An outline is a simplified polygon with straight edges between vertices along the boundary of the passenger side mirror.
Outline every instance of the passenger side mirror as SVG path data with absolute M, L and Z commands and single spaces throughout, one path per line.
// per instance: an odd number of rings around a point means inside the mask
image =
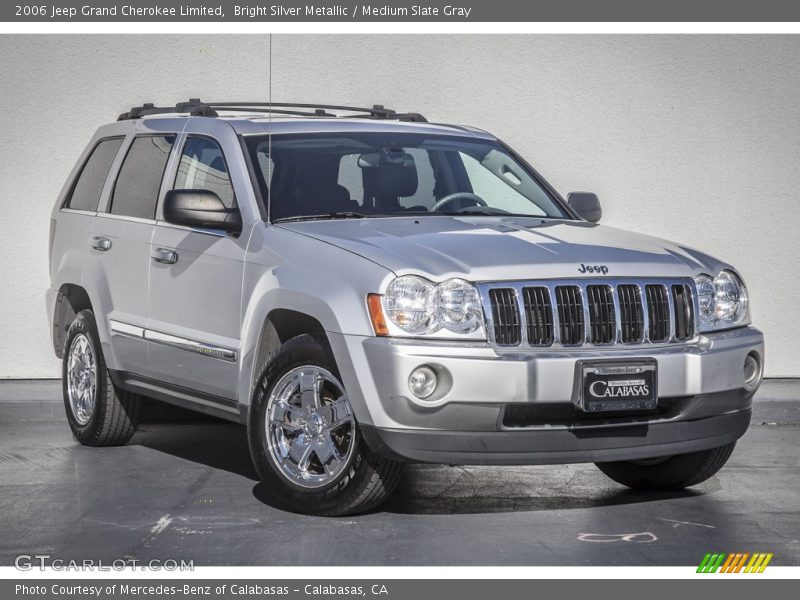
M 163 208 L 164 219 L 169 223 L 198 228 L 222 230 L 231 233 L 240 233 L 242 228 L 241 216 L 238 210 L 227 208 L 216 193 L 206 190 L 188 190 L 179 189 L 167 191 Z
M 596 194 L 589 192 L 570 192 L 567 197 L 568 204 L 579 216 L 589 222 L 596 223 L 602 218 L 602 208 Z

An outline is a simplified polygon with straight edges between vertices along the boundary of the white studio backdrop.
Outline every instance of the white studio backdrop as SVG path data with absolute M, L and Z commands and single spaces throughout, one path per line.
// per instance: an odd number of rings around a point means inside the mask
M 800 377 L 798 300 L 800 293 L 798 232 L 800 189 L 800 79 L 795 75 L 800 56 L 800 36 L 766 35 L 277 35 L 272 37 L 272 99 L 276 101 L 321 102 L 363 105 L 376 103 L 425 114 L 430 120 L 474 125 L 492 131 L 526 157 L 563 195 L 572 190 L 596 191 L 604 205 L 604 224 L 632 229 L 694 246 L 738 266 L 750 289 L 754 320 L 767 334 L 767 376 Z M 50 345 L 43 295 L 48 284 L 47 251 L 50 210 L 65 178 L 96 127 L 133 105 L 148 101 L 169 104 L 195 96 L 215 100 L 267 100 L 270 76 L 270 38 L 265 35 L 1 35 L 0 39 L 3 79 L 0 89 L 0 205 L 2 212 L 0 314 L 0 378 L 58 377 L 60 370 Z

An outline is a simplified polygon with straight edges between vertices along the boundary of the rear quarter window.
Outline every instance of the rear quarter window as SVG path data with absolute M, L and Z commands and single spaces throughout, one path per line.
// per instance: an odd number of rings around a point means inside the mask
M 111 166 L 120 148 L 124 137 L 106 139 L 99 142 L 94 148 L 84 164 L 68 198 L 64 205 L 65 208 L 88 211 L 96 211 L 103 188 Z

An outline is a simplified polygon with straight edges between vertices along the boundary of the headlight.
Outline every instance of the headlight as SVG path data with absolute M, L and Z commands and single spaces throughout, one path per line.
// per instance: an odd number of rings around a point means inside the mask
M 474 285 L 462 279 L 452 279 L 436 284 L 418 276 L 406 275 L 397 278 L 390 283 L 383 298 L 383 307 L 389 323 L 400 329 L 393 334 L 429 335 L 441 338 L 452 337 L 449 333 L 476 338 L 485 339 L 483 312 L 479 293 Z
M 748 295 L 746 287 L 737 274 L 729 270 L 723 270 L 713 280 L 709 275 L 703 274 L 695 278 L 700 315 L 701 329 L 705 331 L 724 328 L 746 323 L 748 316 Z
M 434 329 L 436 313 L 434 302 L 436 288 L 433 284 L 419 277 L 413 276 L 404 276 L 396 279 L 389 284 L 385 297 L 385 308 L 389 319 L 403 330 L 413 334 L 419 334 L 428 332 Z
M 436 289 L 435 303 L 438 319 L 442 326 L 455 333 L 469 333 L 476 330 L 482 323 L 483 317 L 480 298 L 475 286 L 461 279 L 450 279 L 438 285 Z

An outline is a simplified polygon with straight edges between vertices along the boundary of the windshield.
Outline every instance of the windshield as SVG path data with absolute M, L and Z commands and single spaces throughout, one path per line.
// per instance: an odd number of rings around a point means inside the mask
M 471 138 L 389 133 L 338 133 L 265 136 L 248 137 L 247 142 L 258 180 L 268 204 L 272 221 L 323 218 L 351 218 L 414 215 L 424 216 L 447 215 L 506 215 L 563 218 L 567 216 L 558 203 L 536 178 L 498 143 Z

